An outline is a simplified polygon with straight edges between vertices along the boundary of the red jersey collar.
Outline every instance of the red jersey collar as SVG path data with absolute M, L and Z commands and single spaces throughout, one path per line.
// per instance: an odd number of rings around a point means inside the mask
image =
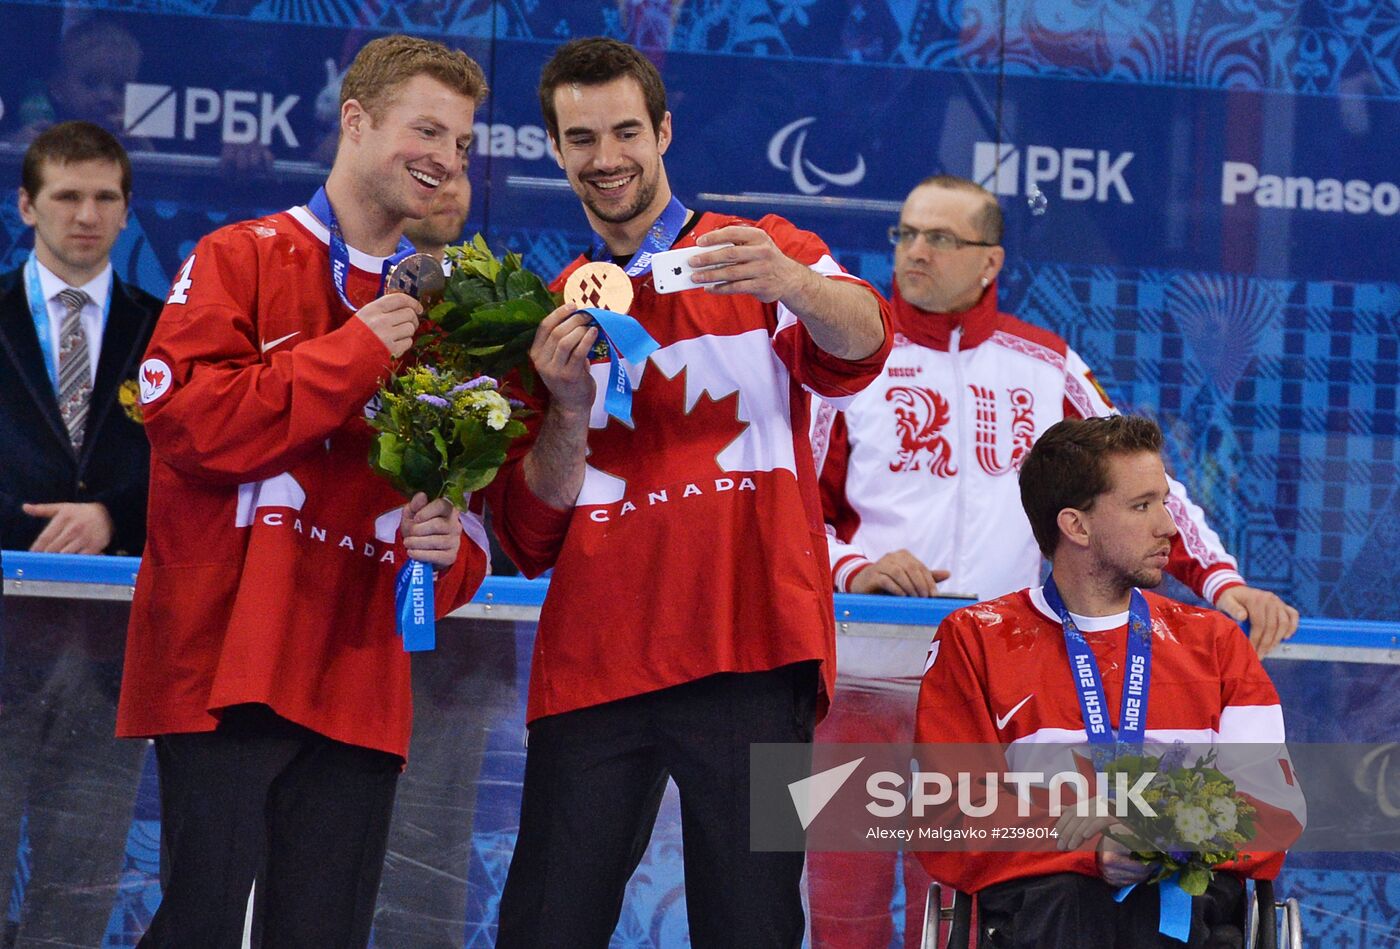
M 987 340 L 997 328 L 997 285 L 995 281 L 987 288 L 973 307 L 961 313 L 939 313 L 922 310 L 902 298 L 896 280 L 891 297 L 895 329 L 912 342 L 930 348 L 943 351 L 948 350 L 952 331 L 960 327 L 963 331 L 959 349 L 967 349 Z

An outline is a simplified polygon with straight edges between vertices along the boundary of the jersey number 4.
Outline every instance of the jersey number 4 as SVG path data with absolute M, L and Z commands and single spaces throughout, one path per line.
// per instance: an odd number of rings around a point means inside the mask
M 172 287 L 165 304 L 185 304 L 188 299 L 187 293 L 192 285 L 191 271 L 195 263 L 195 255 L 192 254 L 185 263 Z

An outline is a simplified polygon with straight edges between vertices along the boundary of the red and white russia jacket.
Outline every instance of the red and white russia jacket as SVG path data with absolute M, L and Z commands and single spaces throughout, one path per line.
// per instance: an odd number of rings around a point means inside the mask
M 1020 502 L 1017 471 L 1035 439 L 1061 419 L 1109 415 L 1117 411 L 1084 362 L 1058 335 L 997 311 L 995 283 L 973 309 L 959 315 L 919 311 L 894 292 L 895 345 L 880 376 L 843 409 L 822 402 L 814 406 L 811 442 L 820 480 L 835 590 L 847 592 L 856 573 L 890 551 L 906 548 L 931 568 L 951 571 L 941 588 L 986 599 L 1039 582 L 1042 559 Z M 1208 601 L 1243 581 L 1236 564 L 1180 483 L 1171 478 L 1168 505 L 1178 529 L 1167 570 Z

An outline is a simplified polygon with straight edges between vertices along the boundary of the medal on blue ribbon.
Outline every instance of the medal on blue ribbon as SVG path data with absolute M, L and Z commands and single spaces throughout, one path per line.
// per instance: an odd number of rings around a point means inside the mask
M 445 297 L 446 277 L 442 262 L 429 254 L 413 253 L 396 260 L 383 277 L 381 293 L 402 293 L 415 298 L 422 304 L 425 314 Z
M 632 384 L 619 359 L 624 359 L 634 365 L 640 365 L 660 346 L 634 317 L 626 315 L 633 298 L 630 278 L 643 276 L 650 272 L 652 257 L 671 248 L 689 217 L 689 210 L 673 195 L 625 266 L 610 263 L 611 253 L 604 238 L 595 231 L 590 252 L 591 262 L 580 267 L 565 281 L 564 298 L 588 314 L 600 333 L 599 345 L 610 360 L 609 378 L 604 403 L 606 414 L 631 425 Z
M 435 648 L 434 577 L 431 565 L 411 559 L 397 573 L 395 588 L 395 610 L 398 630 L 405 651 L 427 651 Z M 406 238 L 400 237 L 395 253 L 383 261 L 380 278 L 380 292 L 408 292 L 428 304 L 427 296 L 441 288 L 442 280 L 433 280 L 424 263 L 416 258 L 427 257 L 441 279 L 441 267 L 434 258 L 418 254 Z M 354 313 L 358 308 L 351 303 L 346 292 L 350 263 L 349 248 L 343 237 L 336 215 L 322 186 L 308 202 L 306 207 L 328 229 L 331 282 L 345 307 Z
M 344 305 L 353 313 L 359 309 L 349 301 L 346 290 L 350 266 L 349 249 L 344 239 L 335 213 L 326 194 L 325 187 L 320 187 L 306 205 L 311 214 L 327 227 L 329 238 L 330 272 L 332 283 Z M 383 293 L 386 279 L 395 265 L 405 258 L 416 253 L 412 243 L 406 238 L 401 236 L 394 254 L 384 260 L 381 270 L 380 292 Z
M 1127 644 L 1127 660 L 1117 733 L 1111 728 L 1103 682 L 1095 657 L 1062 600 L 1052 574 L 1046 581 L 1043 590 L 1045 601 L 1061 620 L 1072 674 L 1096 771 L 1101 771 L 1122 752 L 1140 753 L 1144 742 L 1151 669 L 1151 627 L 1150 612 L 1144 596 L 1135 588 L 1131 591 Z
M 431 566 L 421 561 L 410 559 L 397 575 L 395 591 L 396 615 L 404 650 L 408 652 L 435 650 L 434 572 Z M 389 269 L 383 280 L 384 292 L 401 292 L 417 298 L 426 309 L 442 298 L 445 288 L 445 276 L 440 262 L 430 255 L 415 253 L 403 257 Z
M 595 261 L 580 266 L 566 280 L 563 293 L 564 299 L 588 315 L 600 334 L 600 342 L 610 362 L 607 388 L 604 395 L 604 406 L 607 414 L 631 425 L 632 384 L 620 360 L 625 359 L 633 365 L 641 365 L 660 346 L 634 317 L 626 315 L 634 296 L 631 280 L 620 266 L 607 262 Z

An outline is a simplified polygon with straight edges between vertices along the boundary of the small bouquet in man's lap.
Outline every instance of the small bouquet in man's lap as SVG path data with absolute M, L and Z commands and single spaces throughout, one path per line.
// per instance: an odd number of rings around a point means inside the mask
M 1139 795 L 1155 813 L 1155 817 L 1136 812 L 1120 820 L 1127 831 L 1109 831 L 1108 835 L 1130 849 L 1134 858 L 1154 868 L 1149 885 L 1176 876 L 1181 889 L 1194 897 L 1204 894 L 1219 866 L 1240 859 L 1241 849 L 1255 838 L 1255 809 L 1230 779 L 1216 767 L 1216 752 L 1212 749 L 1201 755 L 1193 765 L 1187 765 L 1188 747 L 1179 741 L 1160 755 L 1125 755 L 1117 758 L 1105 768 L 1111 785 L 1120 780 L 1114 775 L 1125 774 L 1127 786 L 1134 786 L 1144 775 L 1155 774 Z

